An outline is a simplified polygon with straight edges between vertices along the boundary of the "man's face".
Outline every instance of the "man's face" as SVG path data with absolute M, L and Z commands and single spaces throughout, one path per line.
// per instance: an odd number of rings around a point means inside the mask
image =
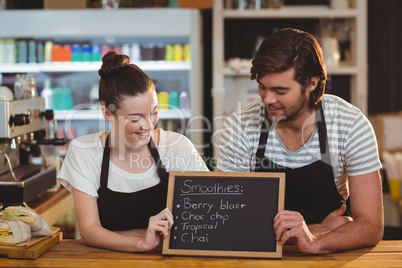
M 270 121 L 277 123 L 285 121 L 295 121 L 299 118 L 306 112 L 309 110 L 308 103 L 310 92 L 302 87 L 298 82 L 294 80 L 294 68 L 281 73 L 272 73 L 264 75 L 256 80 L 259 84 L 258 90 L 259 94 L 267 108 L 267 116 Z

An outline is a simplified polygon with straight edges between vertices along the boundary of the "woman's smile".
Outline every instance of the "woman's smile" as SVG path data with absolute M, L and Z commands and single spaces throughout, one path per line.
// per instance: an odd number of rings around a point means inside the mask
M 150 135 L 150 131 L 145 131 L 147 132 L 135 132 L 136 135 L 141 139 L 147 139 Z

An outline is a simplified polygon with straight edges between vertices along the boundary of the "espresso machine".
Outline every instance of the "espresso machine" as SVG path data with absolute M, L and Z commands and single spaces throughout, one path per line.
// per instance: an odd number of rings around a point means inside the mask
M 45 132 L 47 125 L 47 121 L 53 119 L 53 110 L 45 110 L 45 101 L 42 97 L 33 99 L 28 99 L 9 101 L 0 99 L 0 201 L 0 205 L 15 205 L 30 201 L 56 184 L 57 167 L 48 163 L 40 148 L 40 144 L 47 144 L 46 146 L 60 145 L 65 144 L 66 140 L 48 139 L 39 134 Z M 35 151 L 42 157 L 43 161 L 39 164 L 32 164 L 31 159 L 31 155 Z

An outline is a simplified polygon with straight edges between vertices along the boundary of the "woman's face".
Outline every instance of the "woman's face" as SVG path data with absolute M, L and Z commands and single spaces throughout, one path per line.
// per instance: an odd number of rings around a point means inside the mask
M 157 123 L 159 118 L 158 111 L 158 105 L 157 96 L 154 88 L 152 88 L 142 95 L 125 97 L 124 97 L 120 104 L 120 108 L 118 108 L 114 114 L 115 127 L 118 132 L 119 139 L 125 139 L 125 144 L 133 148 L 138 148 L 148 144 L 151 133 Z

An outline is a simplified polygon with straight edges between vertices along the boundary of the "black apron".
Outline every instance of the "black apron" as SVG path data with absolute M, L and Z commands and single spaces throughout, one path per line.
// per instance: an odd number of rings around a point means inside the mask
M 285 193 L 285 210 L 297 211 L 302 214 L 307 224 L 319 223 L 330 213 L 339 208 L 345 202 L 338 192 L 334 181 L 334 177 L 331 165 L 326 126 L 324 116 L 323 109 L 316 110 L 316 117 L 319 139 L 321 159 L 306 166 L 294 169 L 281 166 L 273 162 L 264 155 L 269 131 L 269 124 L 267 124 L 268 119 L 266 117 L 263 122 L 260 136 L 259 145 L 256 155 L 256 172 L 285 172 L 286 176 Z
M 101 177 L 101 183 L 98 192 L 98 197 L 97 202 L 100 221 L 102 226 L 107 229 L 113 231 L 119 231 L 137 229 L 143 229 L 147 228 L 150 217 L 159 213 L 166 207 L 167 189 L 169 173 L 167 172 L 160 159 L 159 154 L 151 137 L 148 146 L 151 152 L 161 183 L 149 188 L 133 193 L 123 193 L 113 191 L 107 188 L 109 171 L 110 152 L 109 135 L 106 139 L 102 162 Z

